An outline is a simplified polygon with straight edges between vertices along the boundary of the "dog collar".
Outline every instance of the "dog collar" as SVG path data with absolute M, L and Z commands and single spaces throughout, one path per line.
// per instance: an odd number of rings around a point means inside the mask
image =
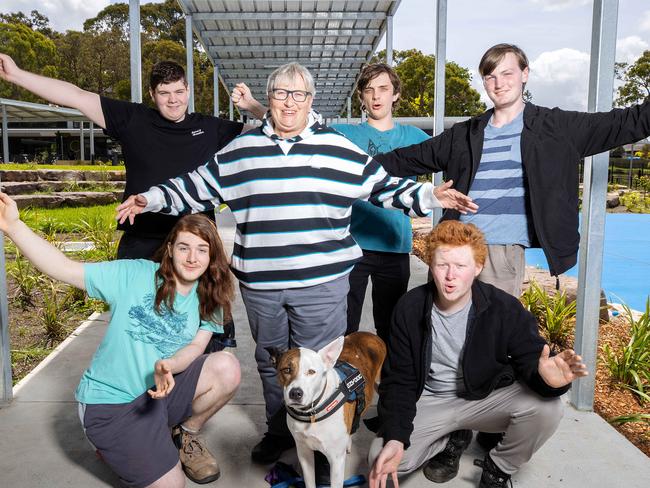
M 362 375 L 358 370 L 348 363 L 343 361 L 338 361 L 335 366 L 336 371 L 340 377 L 341 381 L 336 389 L 329 397 L 319 404 L 318 403 L 325 390 L 321 394 L 318 400 L 314 403 L 318 404 L 307 410 L 300 410 L 287 406 L 287 411 L 290 416 L 296 420 L 304 422 L 314 423 L 326 419 L 337 411 L 346 402 L 357 400 L 357 392 L 362 394 L 365 384 L 365 380 Z

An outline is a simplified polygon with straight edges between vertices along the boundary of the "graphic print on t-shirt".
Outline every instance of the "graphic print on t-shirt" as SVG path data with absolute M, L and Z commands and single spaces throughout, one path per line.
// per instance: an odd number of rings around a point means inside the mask
M 154 294 L 148 294 L 143 297 L 143 304 L 132 306 L 128 313 L 129 317 L 138 324 L 136 328 L 127 329 L 126 333 L 135 341 L 151 344 L 159 351 L 162 357 L 170 357 L 178 350 L 191 342 L 194 336 L 187 328 L 187 313 L 169 312 L 162 304 L 160 316 L 154 310 Z

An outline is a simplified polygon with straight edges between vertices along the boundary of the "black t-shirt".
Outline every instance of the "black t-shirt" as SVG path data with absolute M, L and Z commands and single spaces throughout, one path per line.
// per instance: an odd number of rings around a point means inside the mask
M 241 133 L 243 124 L 197 113 L 187 114 L 183 121 L 176 123 L 163 118 L 158 111 L 142 104 L 127 102 L 101 97 L 101 105 L 106 124 L 105 134 L 120 141 L 126 166 L 126 186 L 123 198 L 148 190 L 152 186 L 171 178 L 191 171 L 213 158 L 214 154 Z M 179 218 L 153 213 L 146 213 L 137 216 L 133 226 L 126 222 L 118 227 L 123 230 L 144 237 L 164 238 Z

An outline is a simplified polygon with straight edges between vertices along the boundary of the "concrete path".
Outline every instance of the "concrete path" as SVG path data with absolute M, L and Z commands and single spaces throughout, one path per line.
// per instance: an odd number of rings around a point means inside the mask
M 10 406 L 0 409 L 0 488 L 65 487 L 77 488 L 119 486 L 118 480 L 104 464 L 96 458 L 81 430 L 73 394 L 80 377 L 105 331 L 107 318 L 105 314 L 84 323 L 68 341 L 36 371 L 14 389 L 15 398 Z M 564 418 L 557 433 L 513 479 L 514 487 L 540 488 L 544 487 L 643 488 L 650 486 L 650 459 L 626 440 L 596 414 L 579 412 L 567 406 Z M 253 344 L 241 298 L 237 296 L 234 312 L 239 347 L 235 351 L 242 365 L 242 385 L 235 398 L 210 421 L 204 431 L 204 436 L 223 466 L 220 480 L 207 486 L 246 488 L 264 488 L 270 486 L 263 480 L 268 468 L 251 464 L 250 451 L 265 430 L 261 385 L 253 358 Z M 444 486 L 451 488 L 477 487 L 481 469 L 473 466 L 473 459 L 483 457 L 483 453 L 474 442 L 463 455 L 459 476 Z M 347 460 L 347 475 L 368 473 L 365 459 L 372 434 L 362 426 L 353 441 L 353 449 Z M 417 258 L 411 258 L 412 275 L 411 286 L 416 286 L 426 281 L 426 268 Z M 232 247 L 234 231 L 231 216 L 220 215 L 222 237 L 227 246 Z M 418 472 L 401 482 L 400 486 L 407 488 L 434 487 Z M 368 294 L 362 323 L 371 325 L 370 298 Z M 297 465 L 296 453 L 292 451 L 284 455 L 283 460 Z M 188 486 L 198 486 L 188 481 Z

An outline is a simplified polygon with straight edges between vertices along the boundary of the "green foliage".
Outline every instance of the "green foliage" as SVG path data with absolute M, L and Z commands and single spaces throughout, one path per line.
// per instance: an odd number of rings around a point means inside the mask
M 44 348 L 39 346 L 35 346 L 25 349 L 16 350 L 16 349 L 10 351 L 11 357 L 11 367 L 15 370 L 21 362 L 30 362 L 34 360 L 42 361 L 51 351 L 51 348 Z M 17 377 L 12 374 L 14 386 L 22 377 Z
M 634 64 L 630 65 L 623 63 L 617 63 L 616 70 L 616 77 L 624 83 L 618 90 L 618 97 L 615 102 L 619 106 L 626 106 L 646 101 L 650 101 L 650 50 L 646 50 Z
M 614 425 L 622 425 L 626 423 L 634 423 L 639 422 L 646 423 L 650 423 L 650 414 L 642 413 L 632 413 L 634 414 L 623 415 L 615 417 L 609 419 L 608 422 Z
M 640 192 L 636 191 L 632 191 L 626 193 L 620 197 L 620 203 L 626 207 L 630 212 L 635 213 L 650 213 L 650 197 L 645 196 Z
M 15 259 L 7 264 L 7 272 L 17 285 L 16 295 L 12 298 L 20 305 L 23 310 L 34 304 L 33 299 L 35 290 L 37 289 L 42 279 L 42 275 L 34 268 L 32 264 L 17 251 L 16 252 Z
M 44 328 L 48 343 L 50 345 L 54 342 L 63 339 L 68 334 L 67 320 L 70 315 L 69 311 L 64 300 L 59 297 L 61 290 L 60 285 L 48 280 L 41 290 L 43 298 L 43 304 L 39 318 Z
M 124 171 L 125 167 L 123 165 L 119 166 L 93 165 L 46 165 L 30 163 L 22 163 L 18 164 L 12 163 L 2 163 L 0 166 L 0 170 L 41 170 L 48 169 L 67 170 L 90 171 L 99 171 L 103 172 L 108 171 Z
M 105 261 L 116 259 L 117 253 L 118 241 L 115 237 L 116 221 L 113 215 L 109 217 L 101 214 L 94 214 L 88 218 L 82 219 L 78 225 L 77 230 L 84 235 L 84 239 L 93 242 L 95 249 L 96 260 Z
M 627 305 L 623 305 L 625 317 L 630 328 L 630 338 L 627 344 L 615 351 L 608 343 L 603 348 L 607 366 L 615 382 L 636 394 L 640 401 L 650 401 L 649 393 L 650 379 L 650 296 L 646 301 L 645 311 L 640 317 L 635 318 L 633 313 Z
M 92 222 L 98 219 L 115 229 L 115 204 L 108 204 L 110 205 L 70 208 L 66 207 L 50 209 L 38 208 L 29 208 L 21 210 L 21 218 L 31 229 L 44 232 L 43 224 L 49 222 L 53 221 L 57 222 L 59 232 L 70 233 L 79 231 L 83 226 L 83 221 Z
M 566 347 L 568 338 L 573 329 L 576 312 L 576 301 L 569 302 L 566 295 L 563 291 L 552 294 L 548 293 L 534 281 L 522 295 L 521 300 L 524 306 L 534 315 L 538 322 L 542 334 L 548 342 L 561 348 Z

